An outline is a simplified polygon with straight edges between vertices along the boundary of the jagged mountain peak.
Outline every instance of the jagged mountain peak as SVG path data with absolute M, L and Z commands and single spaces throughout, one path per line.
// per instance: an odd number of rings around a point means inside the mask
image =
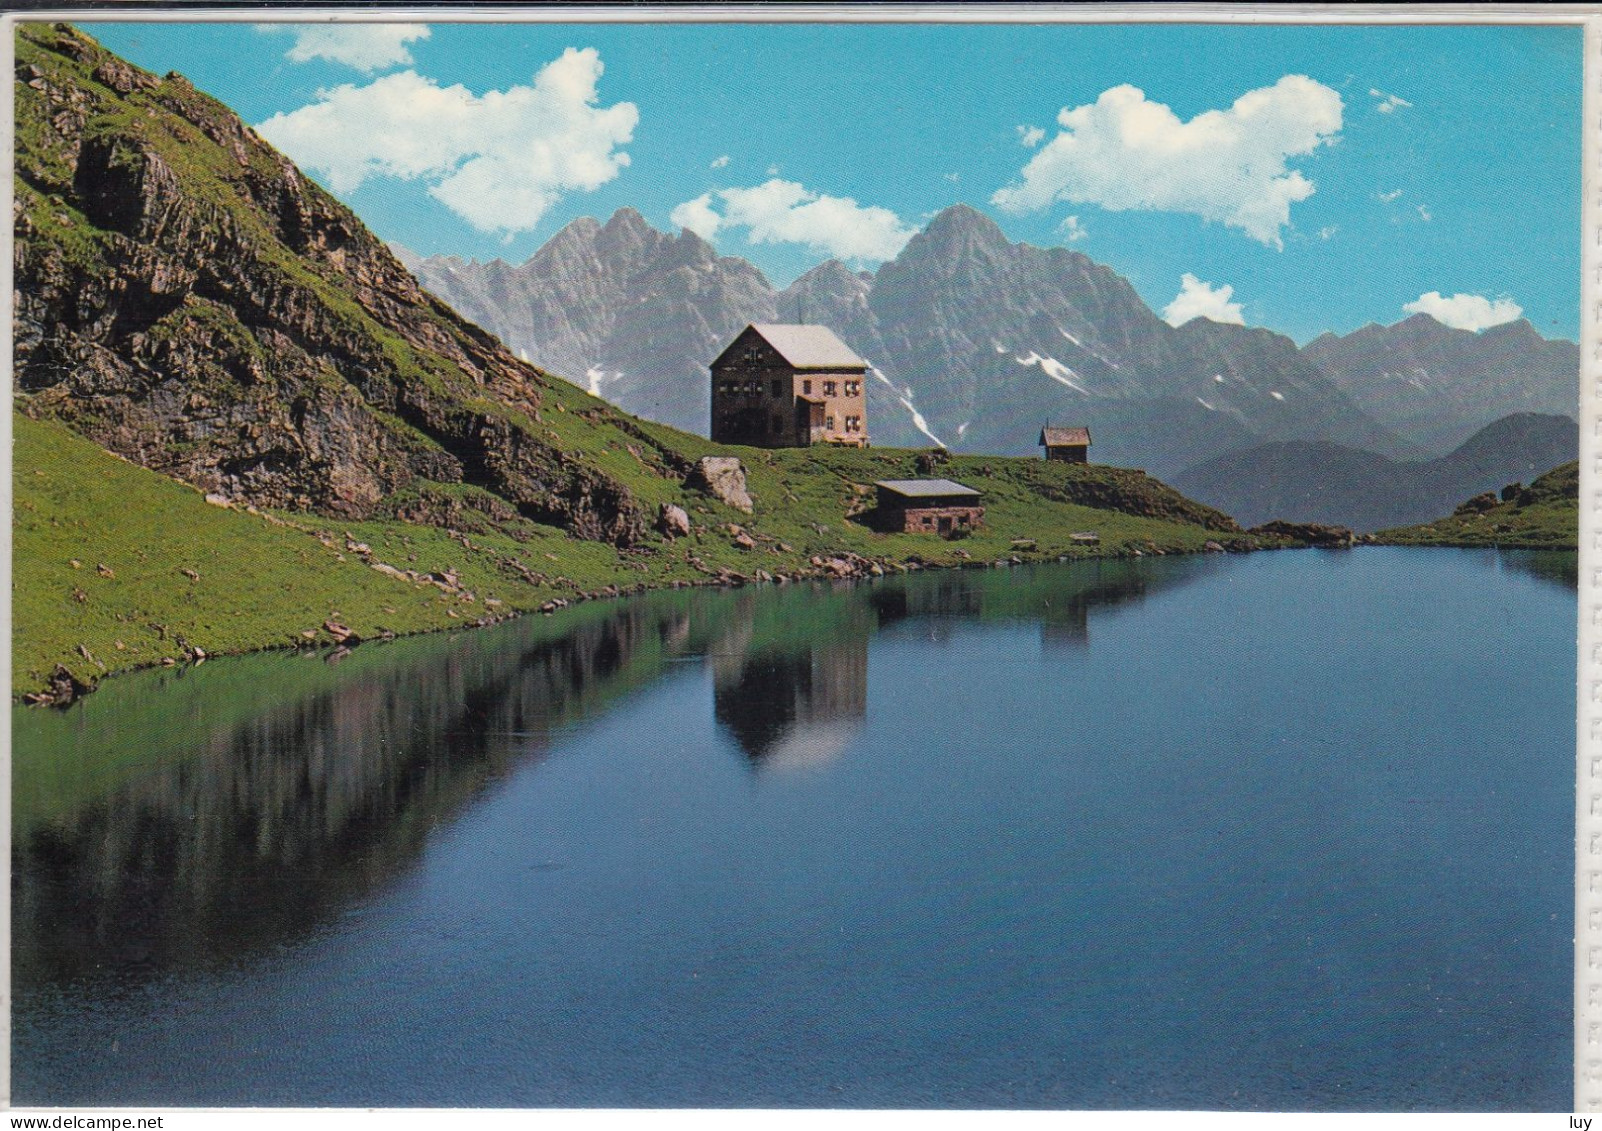
M 638 210 L 630 206 L 624 206 L 617 209 L 604 226 L 609 229 L 626 230 L 637 232 L 642 232 L 648 229 L 655 230 Z
M 1417 341 L 1420 353 L 1486 343 L 1485 336 L 1449 330 L 1425 314 L 1394 327 L 1372 326 L 1347 337 L 1323 335 L 1305 350 L 1272 329 L 1197 321 L 1176 330 L 1162 321 L 1118 272 L 1072 249 L 1011 242 L 996 222 L 970 204 L 945 208 L 874 273 L 855 272 L 836 259 L 817 264 L 777 294 L 750 262 L 724 256 L 695 233 L 659 234 L 634 210 L 620 210 L 606 225 L 619 239 L 611 252 L 592 241 L 563 271 L 525 280 L 521 302 L 530 313 L 510 317 L 505 299 L 494 298 L 496 327 L 538 361 L 575 376 L 605 373 L 597 390 L 633 411 L 694 429 L 705 416 L 706 363 L 746 321 L 779 320 L 827 324 L 887 378 L 869 385 L 873 440 L 890 445 L 925 443 L 932 434 L 963 449 L 1008 452 L 1028 451 L 1035 437 L 1018 423 L 1023 416 L 1104 420 L 1096 454 L 1163 472 L 1227 449 L 1265 440 L 1324 439 L 1401 458 L 1422 454 L 1406 429 L 1378 428 L 1350 393 L 1322 371 L 1320 359 L 1366 341 L 1359 353 L 1388 352 L 1399 337 Z M 1529 353 L 1509 333 L 1498 364 L 1508 373 Z
M 1505 341 L 1516 341 L 1545 344 L 1548 340 L 1544 338 L 1529 320 L 1523 317 L 1487 328 L 1480 333 L 1482 337 Z
M 871 273 L 853 271 L 839 260 L 831 258 L 811 268 L 796 279 L 792 287 L 806 286 L 815 288 L 860 285 L 872 278 Z
M 922 231 L 911 237 L 901 257 L 918 257 L 957 254 L 980 249 L 995 252 L 1008 250 L 1013 246 L 998 224 L 970 205 L 956 203 L 935 215 Z
M 651 227 L 640 213 L 631 208 L 621 208 L 592 236 L 596 252 L 602 256 L 631 258 L 651 254 L 667 240 L 671 238 Z

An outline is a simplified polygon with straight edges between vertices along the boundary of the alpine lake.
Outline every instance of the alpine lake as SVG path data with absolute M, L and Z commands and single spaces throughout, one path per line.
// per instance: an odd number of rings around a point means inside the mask
M 664 592 L 471 631 L 325 652 L 279 652 L 116 678 L 69 709 L 13 711 L 13 1102 L 24 1105 L 1412 1110 L 1572 1110 L 1576 555 L 1367 547 L 924 572 L 861 583 Z

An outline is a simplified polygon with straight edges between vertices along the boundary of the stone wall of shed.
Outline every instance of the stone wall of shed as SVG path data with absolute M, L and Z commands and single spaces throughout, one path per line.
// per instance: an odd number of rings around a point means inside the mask
M 967 530 L 976 529 L 983 524 L 984 507 L 975 505 L 956 506 L 932 506 L 928 507 L 910 506 L 902 508 L 892 507 L 881 511 L 881 527 L 889 531 L 911 533 L 939 533 L 941 518 L 951 519 L 955 527 Z

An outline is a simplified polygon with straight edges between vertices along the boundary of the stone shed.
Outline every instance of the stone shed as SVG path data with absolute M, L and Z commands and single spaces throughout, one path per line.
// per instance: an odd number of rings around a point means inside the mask
M 981 491 L 948 479 L 913 479 L 876 482 L 877 500 L 874 523 L 879 529 L 892 532 L 933 533 L 948 537 L 970 531 L 982 525 L 984 512 Z

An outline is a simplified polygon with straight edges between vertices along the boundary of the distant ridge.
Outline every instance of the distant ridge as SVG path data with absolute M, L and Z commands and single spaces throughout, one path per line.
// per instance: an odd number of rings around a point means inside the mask
M 1185 494 L 1226 511 L 1247 526 L 1275 519 L 1343 525 L 1362 532 L 1427 522 L 1449 512 L 1462 500 L 1516 482 L 1528 482 L 1546 469 L 1575 458 L 1578 450 L 1578 424 L 1564 416 L 1516 413 L 1486 426 L 1445 457 L 1419 462 L 1394 461 L 1368 452 L 1322 442 L 1293 442 L 1265 445 L 1216 457 L 1172 477 L 1173 484 Z
M 1357 406 L 1384 426 L 1404 435 L 1432 454 L 1444 454 L 1494 419 L 1517 413 L 1576 415 L 1578 408 L 1579 349 L 1575 342 L 1544 339 L 1527 320 L 1520 319 L 1477 332 L 1450 328 L 1422 313 L 1389 326 L 1370 325 L 1342 337 L 1326 333 L 1308 344 L 1303 351 Z

